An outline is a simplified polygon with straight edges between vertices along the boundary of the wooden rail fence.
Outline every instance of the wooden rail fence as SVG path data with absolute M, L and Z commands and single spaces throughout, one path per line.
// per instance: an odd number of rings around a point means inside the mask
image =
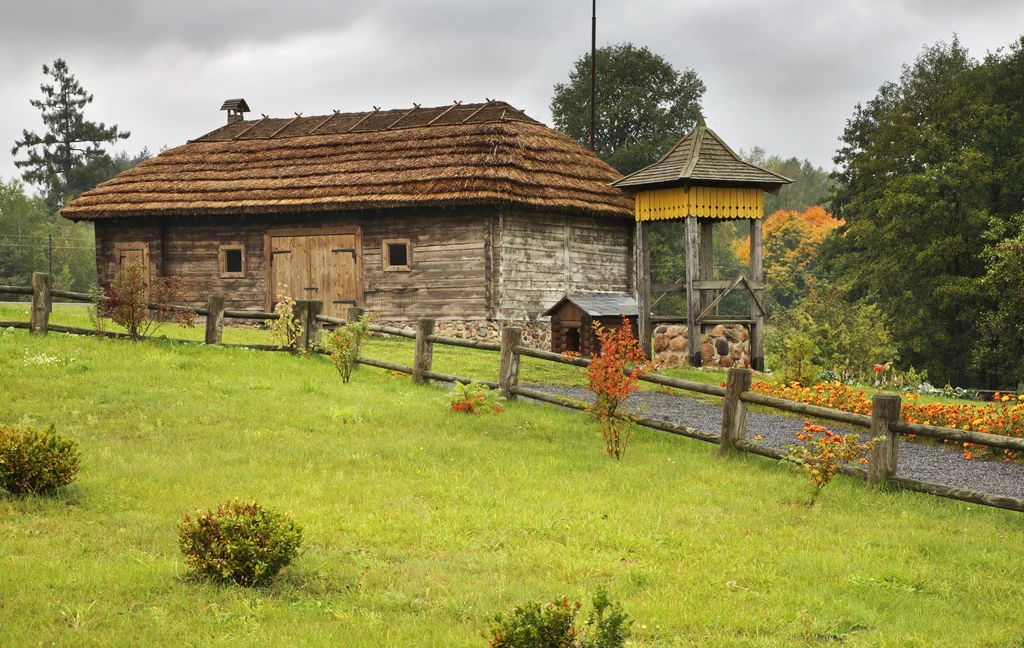
M 747 438 L 747 410 L 751 404 L 867 429 L 869 439 L 880 439 L 867 457 L 867 468 L 845 465 L 842 473 L 865 480 L 870 488 L 890 484 L 911 490 L 1002 509 L 1024 512 L 1024 499 L 993 495 L 913 479 L 897 474 L 899 435 L 914 435 L 939 440 L 948 440 L 1024 452 L 1024 439 L 900 421 L 901 399 L 899 395 L 875 394 L 870 416 L 786 400 L 749 391 L 752 373 L 749 369 L 730 368 L 725 387 L 654 374 L 641 375 L 640 380 L 665 387 L 724 398 L 721 429 L 718 434 L 652 418 L 631 419 L 641 426 L 719 445 L 721 454 L 745 452 L 778 460 L 785 458 L 785 451 L 761 445 Z M 522 346 L 522 329 L 512 326 L 503 327 L 500 344 L 439 336 L 434 333 L 436 321 L 429 318 L 420 318 L 415 331 L 370 324 L 371 332 L 415 340 L 412 366 L 360 356 L 359 364 L 411 375 L 415 382 L 424 384 L 432 380 L 464 383 L 477 382 L 499 391 L 509 401 L 520 397 L 580 410 L 588 408 L 576 400 L 519 385 L 521 356 L 586 368 L 592 362 L 584 357 L 568 356 Z M 94 335 L 94 330 L 49 324 L 52 298 L 91 302 L 88 294 L 51 290 L 49 274 L 34 273 L 32 287 L 0 286 L 0 292 L 32 295 L 30 322 L 0 321 L 0 327 L 28 328 L 31 333 L 45 335 L 48 331 Z M 499 352 L 499 378 L 497 382 L 438 372 L 432 369 L 434 344 Z M 343 325 L 364 315 L 361 308 L 350 308 L 347 319 L 324 316 L 322 300 L 297 300 L 296 317 L 302 322 L 304 334 L 297 344 L 308 350 L 317 350 L 323 325 Z M 275 313 L 225 310 L 225 297 L 211 294 L 206 308 L 191 309 L 206 318 L 205 344 L 221 345 L 224 319 L 270 320 L 281 317 Z M 227 346 L 281 351 L 280 345 L 233 344 Z M 165 309 L 168 305 L 149 303 L 149 309 Z M 106 337 L 123 337 L 127 334 L 107 332 Z M 198 341 L 175 339 L 179 342 L 194 343 Z

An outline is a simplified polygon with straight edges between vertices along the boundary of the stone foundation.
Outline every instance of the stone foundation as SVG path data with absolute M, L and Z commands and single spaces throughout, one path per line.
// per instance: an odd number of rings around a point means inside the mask
M 550 325 L 547 321 L 531 320 L 451 320 L 443 319 L 436 322 L 435 333 L 440 336 L 500 343 L 501 336 L 500 331 L 505 326 L 519 326 L 522 330 L 523 346 L 549 351 L 550 343 Z M 374 320 L 375 324 L 398 328 L 414 333 L 416 332 L 416 320 Z
M 701 344 L 702 366 L 727 368 L 732 367 L 750 367 L 749 348 L 749 331 L 745 325 L 718 325 L 711 327 L 702 327 Z M 679 366 L 688 364 L 688 346 L 689 338 L 688 329 L 685 324 L 662 324 L 655 328 L 652 343 L 652 352 L 656 360 L 666 366 Z

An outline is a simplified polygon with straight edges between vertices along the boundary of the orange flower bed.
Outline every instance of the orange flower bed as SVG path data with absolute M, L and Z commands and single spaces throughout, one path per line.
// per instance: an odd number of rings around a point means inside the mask
M 1024 394 L 1014 399 L 1008 395 L 996 393 L 992 401 L 982 404 L 969 403 L 959 404 L 936 403 L 918 404 L 919 394 L 902 394 L 902 421 L 1015 437 L 1024 439 Z M 755 381 L 751 388 L 754 392 L 794 401 L 827 407 L 843 411 L 871 415 L 871 399 L 865 391 L 838 382 L 821 384 L 813 387 L 804 387 L 796 383 L 786 384 Z M 1002 450 L 963 442 L 963 457 L 968 460 L 974 457 L 976 451 L 992 458 L 1000 458 L 1007 462 L 1018 457 L 1018 453 L 1010 450 Z M 944 440 L 944 443 L 960 444 L 960 442 Z

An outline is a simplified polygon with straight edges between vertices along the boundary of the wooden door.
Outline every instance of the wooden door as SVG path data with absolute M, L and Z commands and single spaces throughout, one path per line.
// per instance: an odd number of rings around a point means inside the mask
M 361 283 L 360 238 L 358 231 L 354 233 L 314 235 L 301 233 L 285 236 L 270 236 L 270 254 L 269 289 L 271 308 L 286 295 L 296 299 L 316 299 L 324 302 L 324 314 L 336 317 L 345 317 L 348 307 L 362 305 Z
M 120 272 L 126 267 L 132 264 L 139 264 L 143 271 L 144 284 L 148 287 L 150 282 L 149 261 L 149 253 L 148 244 L 144 243 L 116 243 L 115 248 L 116 272 Z

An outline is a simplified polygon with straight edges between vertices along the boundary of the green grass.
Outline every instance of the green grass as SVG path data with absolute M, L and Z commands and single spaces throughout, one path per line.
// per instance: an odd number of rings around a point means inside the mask
M 607 458 L 594 424 L 580 413 L 516 401 L 502 415 L 471 417 L 447 412 L 442 391 L 365 366 L 344 386 L 327 358 L 155 342 L 139 343 L 55 334 L 0 333 L 0 422 L 55 426 L 80 442 L 84 455 L 81 479 L 55 499 L 0 497 L 0 646 L 211 646 L 482 646 L 489 616 L 511 605 L 564 593 L 581 599 L 603 584 L 637 620 L 634 641 L 643 646 L 916 646 L 1012 646 L 1024 640 L 1019 611 L 1024 600 L 1024 518 L 1017 514 L 903 492 L 868 492 L 861 482 L 838 477 L 812 509 L 796 502 L 805 493 L 802 478 L 777 463 L 751 456 L 719 458 L 715 446 L 640 430 L 621 464 Z M 175 527 L 182 511 L 246 497 L 290 514 L 305 527 L 306 552 L 268 589 L 246 589 L 193 582 L 176 547 Z M 57 358 L 56 364 L 36 364 L 39 353 Z M 454 370 L 439 353 L 439 371 Z

